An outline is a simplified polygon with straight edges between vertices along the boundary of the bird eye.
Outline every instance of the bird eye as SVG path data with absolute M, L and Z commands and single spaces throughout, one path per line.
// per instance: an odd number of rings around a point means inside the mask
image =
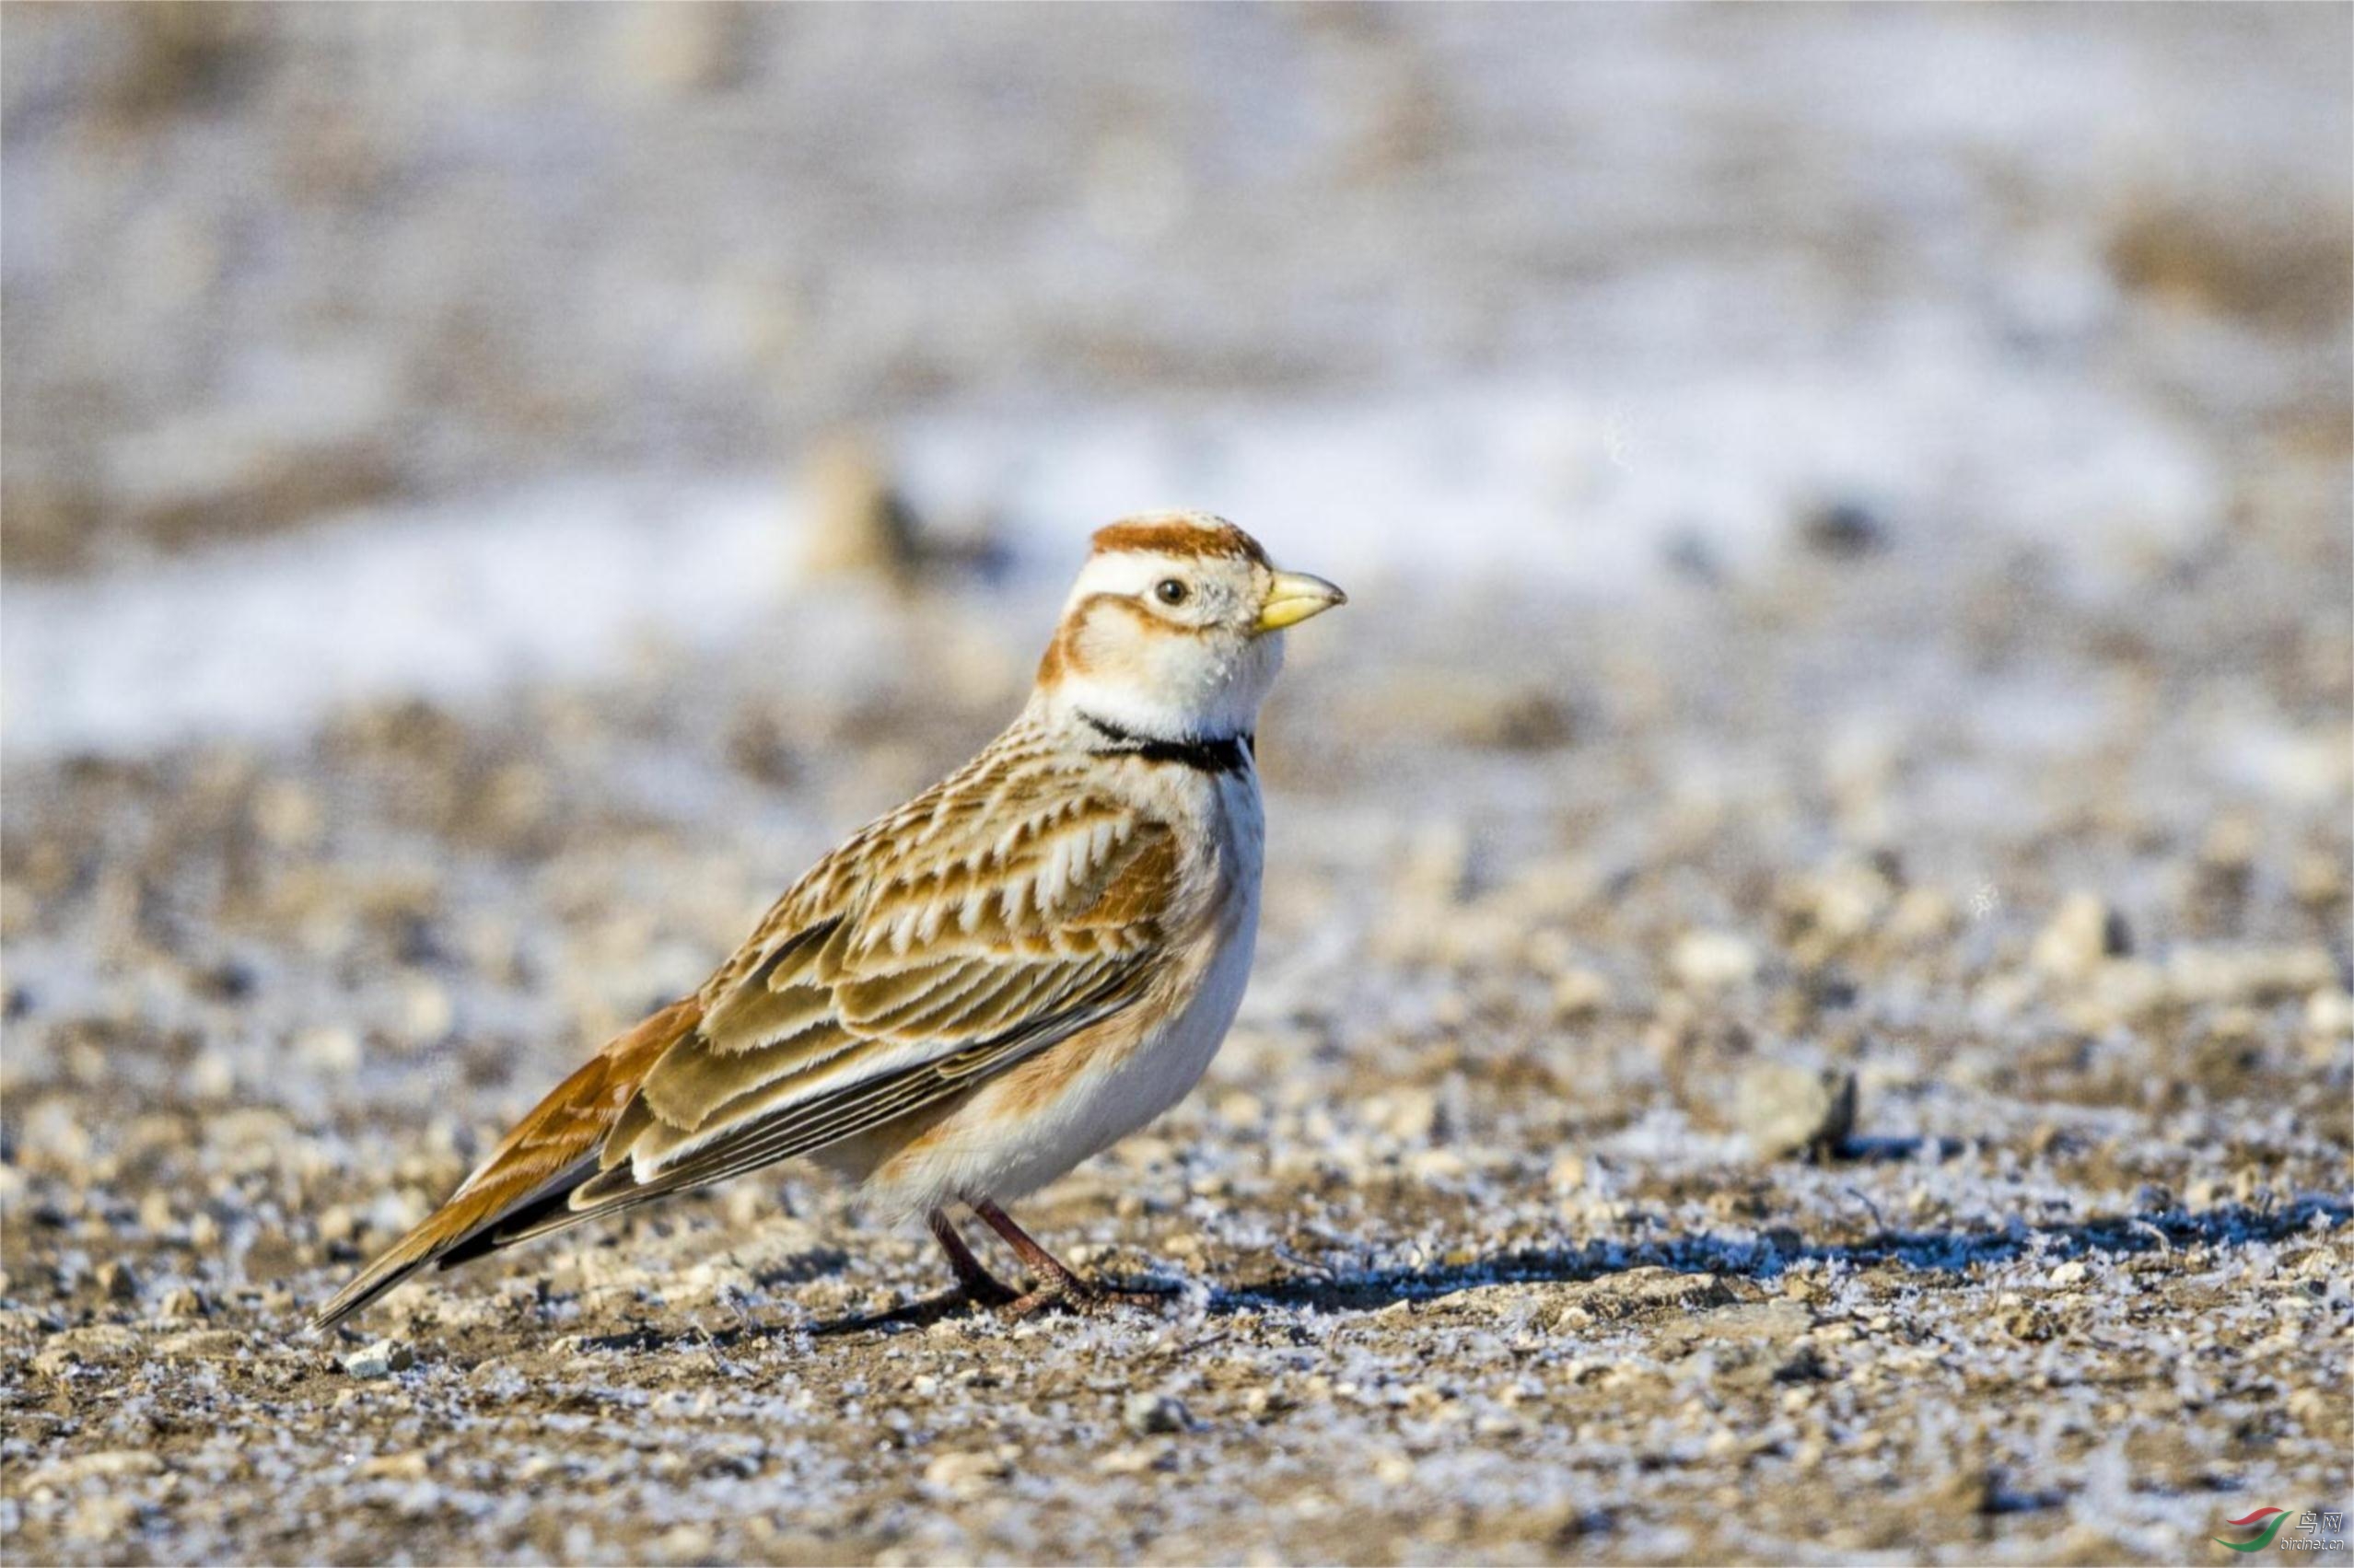
M 1162 603 L 1171 606 L 1182 604 L 1189 596 L 1189 587 L 1183 581 L 1174 578 L 1162 579 L 1156 585 L 1155 593 Z

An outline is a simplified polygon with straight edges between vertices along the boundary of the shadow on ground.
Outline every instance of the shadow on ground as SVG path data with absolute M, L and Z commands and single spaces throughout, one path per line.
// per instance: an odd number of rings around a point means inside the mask
M 2000 1228 L 1911 1231 L 1885 1229 L 1853 1243 L 1814 1244 L 1791 1236 L 1732 1238 L 1707 1234 L 1636 1244 L 1606 1239 L 1567 1249 L 1517 1249 L 1463 1265 L 1350 1273 L 1309 1271 L 1211 1292 L 1207 1309 L 1216 1316 L 1276 1307 L 1340 1313 L 1372 1311 L 1403 1301 L 1426 1300 L 1486 1284 L 1587 1282 L 1639 1268 L 1662 1267 L 1680 1272 L 1771 1280 L 1796 1263 L 1816 1260 L 1860 1269 L 1887 1265 L 1946 1274 L 2032 1254 L 2059 1261 L 2090 1254 L 2129 1255 L 2189 1247 L 2224 1248 L 2278 1241 L 2307 1228 L 2332 1230 L 2354 1219 L 2354 1202 L 2310 1194 L 2279 1206 L 2229 1205 L 2197 1213 L 2173 1209 L 2101 1216 L 2064 1226 L 2035 1226 L 2015 1218 Z M 584 1348 L 642 1352 L 687 1347 L 729 1348 L 804 1334 L 815 1339 L 916 1330 L 974 1309 L 961 1292 L 949 1289 L 891 1308 L 807 1322 L 742 1318 L 727 1328 L 646 1326 L 583 1341 Z M 813 1254 L 781 1272 L 795 1278 L 813 1277 L 839 1265 L 839 1252 Z
M 1891 1264 L 1917 1271 L 1955 1273 L 2033 1252 L 2057 1261 L 2088 1254 L 2134 1254 L 2191 1246 L 2227 1247 L 2279 1240 L 2305 1228 L 2334 1229 L 2354 1217 L 2354 1204 L 2341 1198 L 2308 1195 L 2277 1207 L 2229 1205 L 2193 1214 L 2176 1208 L 2098 1217 L 2065 1226 L 2035 1226 L 2015 1218 L 1998 1229 L 1908 1231 L 1886 1229 L 1854 1243 L 1815 1244 L 1789 1236 L 1733 1239 L 1707 1234 L 1636 1244 L 1606 1239 L 1570 1249 L 1520 1249 L 1461 1265 L 1272 1279 L 1213 1294 L 1211 1311 L 1228 1312 L 1276 1307 L 1355 1313 L 1491 1283 L 1583 1282 L 1641 1267 L 1769 1280 L 1800 1261 L 1816 1260 L 1862 1268 Z

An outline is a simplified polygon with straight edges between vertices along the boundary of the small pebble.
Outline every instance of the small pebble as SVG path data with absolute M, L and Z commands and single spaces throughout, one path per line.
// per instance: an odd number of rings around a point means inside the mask
M 1719 990 L 1743 984 L 1754 978 L 1761 964 L 1756 946 L 1740 935 L 1719 931 L 1693 931 L 1679 940 L 1671 957 L 1671 968 L 1679 981 L 1691 989 L 1703 991 Z
M 2078 892 L 2068 899 L 2036 938 L 2031 958 L 2036 969 L 2061 981 L 2077 980 L 2090 974 L 2105 958 L 2120 956 L 2130 950 L 2130 937 L 2122 917 L 2095 895 Z
M 139 1295 L 141 1285 L 136 1274 L 128 1264 L 118 1260 L 109 1260 L 97 1268 L 95 1278 L 99 1290 L 108 1300 L 123 1303 L 134 1301 Z
M 1184 1405 L 1171 1396 L 1157 1393 L 1138 1393 L 1128 1397 L 1123 1407 L 1123 1424 L 1131 1433 L 1139 1436 L 1184 1431 L 1191 1423 L 1191 1417 Z
M 983 1494 L 1011 1473 L 1008 1464 L 995 1454 L 977 1452 L 950 1452 L 937 1456 L 926 1464 L 922 1476 L 926 1483 L 961 1497 L 970 1498 Z
M 414 1365 L 414 1353 L 405 1343 L 393 1341 L 379 1341 L 352 1353 L 342 1360 L 343 1368 L 350 1376 L 360 1378 L 380 1377 L 409 1369 Z
M 1812 553 L 1834 559 L 1853 559 L 1876 552 L 1887 544 L 1887 529 L 1872 508 L 1855 499 L 1842 499 L 1821 505 L 1808 511 L 1800 520 L 1798 533 L 1801 541 Z
M 193 1287 L 181 1285 L 166 1292 L 157 1305 L 157 1317 L 163 1319 L 201 1318 L 207 1314 L 208 1308 L 204 1296 Z
M 1754 1064 L 1742 1075 L 1735 1112 L 1736 1119 L 1760 1157 L 1773 1159 L 1804 1152 L 1833 1153 L 1851 1136 L 1855 1122 L 1858 1093 L 1856 1074 L 1847 1069 L 1815 1070 L 1790 1063 L 1767 1062 Z
M 1588 1018 L 1606 1009 L 1612 1002 L 1612 988 L 1608 979 L 1597 970 L 1578 966 L 1556 975 L 1552 987 L 1552 1005 L 1555 1017 L 1562 1022 Z

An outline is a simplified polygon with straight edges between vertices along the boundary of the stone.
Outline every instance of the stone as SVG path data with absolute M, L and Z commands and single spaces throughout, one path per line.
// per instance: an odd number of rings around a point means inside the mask
M 193 1287 L 181 1284 L 165 1293 L 157 1303 L 156 1316 L 163 1320 L 200 1318 L 208 1315 L 209 1308 L 204 1296 Z
M 839 433 L 822 443 L 808 462 L 808 482 L 812 503 L 805 567 L 812 577 L 863 579 L 903 590 L 915 581 L 920 563 L 915 519 L 874 450 L 865 439 L 852 433 Z
M 1871 507 L 1860 501 L 1850 498 L 1827 501 L 1807 510 L 1798 520 L 1797 536 L 1809 552 L 1829 559 L 1850 560 L 1881 552 L 1889 541 L 1886 526 Z
M 1737 935 L 1719 931 L 1697 930 L 1686 933 L 1676 945 L 1670 958 L 1672 971 L 1682 983 L 1694 990 L 1721 990 L 1747 983 L 1756 976 L 1761 959 L 1755 945 Z
M 923 1475 L 925 1484 L 963 1500 L 971 1500 L 985 1495 L 1012 1474 L 1010 1465 L 999 1455 L 985 1452 L 949 1452 L 935 1457 L 926 1467 Z
M 394 1341 L 379 1341 L 352 1353 L 343 1359 L 342 1366 L 349 1376 L 359 1378 L 377 1378 L 407 1370 L 414 1365 L 414 1353 L 406 1344 Z
M 1185 1406 L 1174 1398 L 1161 1393 L 1141 1392 L 1131 1396 L 1124 1402 L 1122 1415 L 1123 1424 L 1131 1433 L 1138 1436 L 1180 1432 L 1191 1426 L 1191 1417 Z
M 2030 960 L 2038 970 L 2061 981 L 2080 981 L 2092 974 L 2105 958 L 2128 955 L 2131 948 L 2130 934 L 2122 916 L 2095 895 L 2081 892 L 2069 896 L 2036 937 Z
M 1734 1111 L 1735 1120 L 1760 1157 L 1772 1160 L 1800 1153 L 1833 1154 L 1852 1135 L 1856 1118 L 1858 1089 L 1856 1074 L 1846 1068 L 1815 1069 L 1787 1063 L 1766 1062 L 1753 1064 L 1741 1078 Z
M 1551 999 L 1553 1013 L 1556 1020 L 1565 1022 L 1590 1018 L 1609 1007 L 1614 997 L 1609 980 L 1598 970 L 1583 967 L 1573 967 L 1559 973 L 1553 982 Z
M 2354 995 L 2333 986 L 2315 990 L 2307 997 L 2302 1024 L 2306 1032 L 2314 1039 L 2335 1043 L 2354 1033 Z

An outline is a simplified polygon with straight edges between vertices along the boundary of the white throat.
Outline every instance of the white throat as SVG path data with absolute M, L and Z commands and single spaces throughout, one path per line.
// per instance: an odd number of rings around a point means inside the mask
M 1198 659 L 1156 669 L 1151 680 L 1072 669 L 1034 699 L 1049 713 L 1073 719 L 1090 715 L 1141 738 L 1172 741 L 1219 741 L 1250 735 L 1257 728 L 1259 709 L 1282 664 L 1281 633 L 1253 638 L 1226 657 Z
M 1250 733 L 1283 661 L 1283 634 L 1246 630 L 1256 618 L 1255 584 L 1246 572 L 1166 553 L 1113 552 L 1090 558 L 1066 603 L 1056 643 L 1062 653 L 1037 698 L 1051 712 L 1091 715 L 1141 738 L 1175 742 L 1229 740 Z M 1173 579 L 1179 597 L 1155 602 L 1157 592 Z

